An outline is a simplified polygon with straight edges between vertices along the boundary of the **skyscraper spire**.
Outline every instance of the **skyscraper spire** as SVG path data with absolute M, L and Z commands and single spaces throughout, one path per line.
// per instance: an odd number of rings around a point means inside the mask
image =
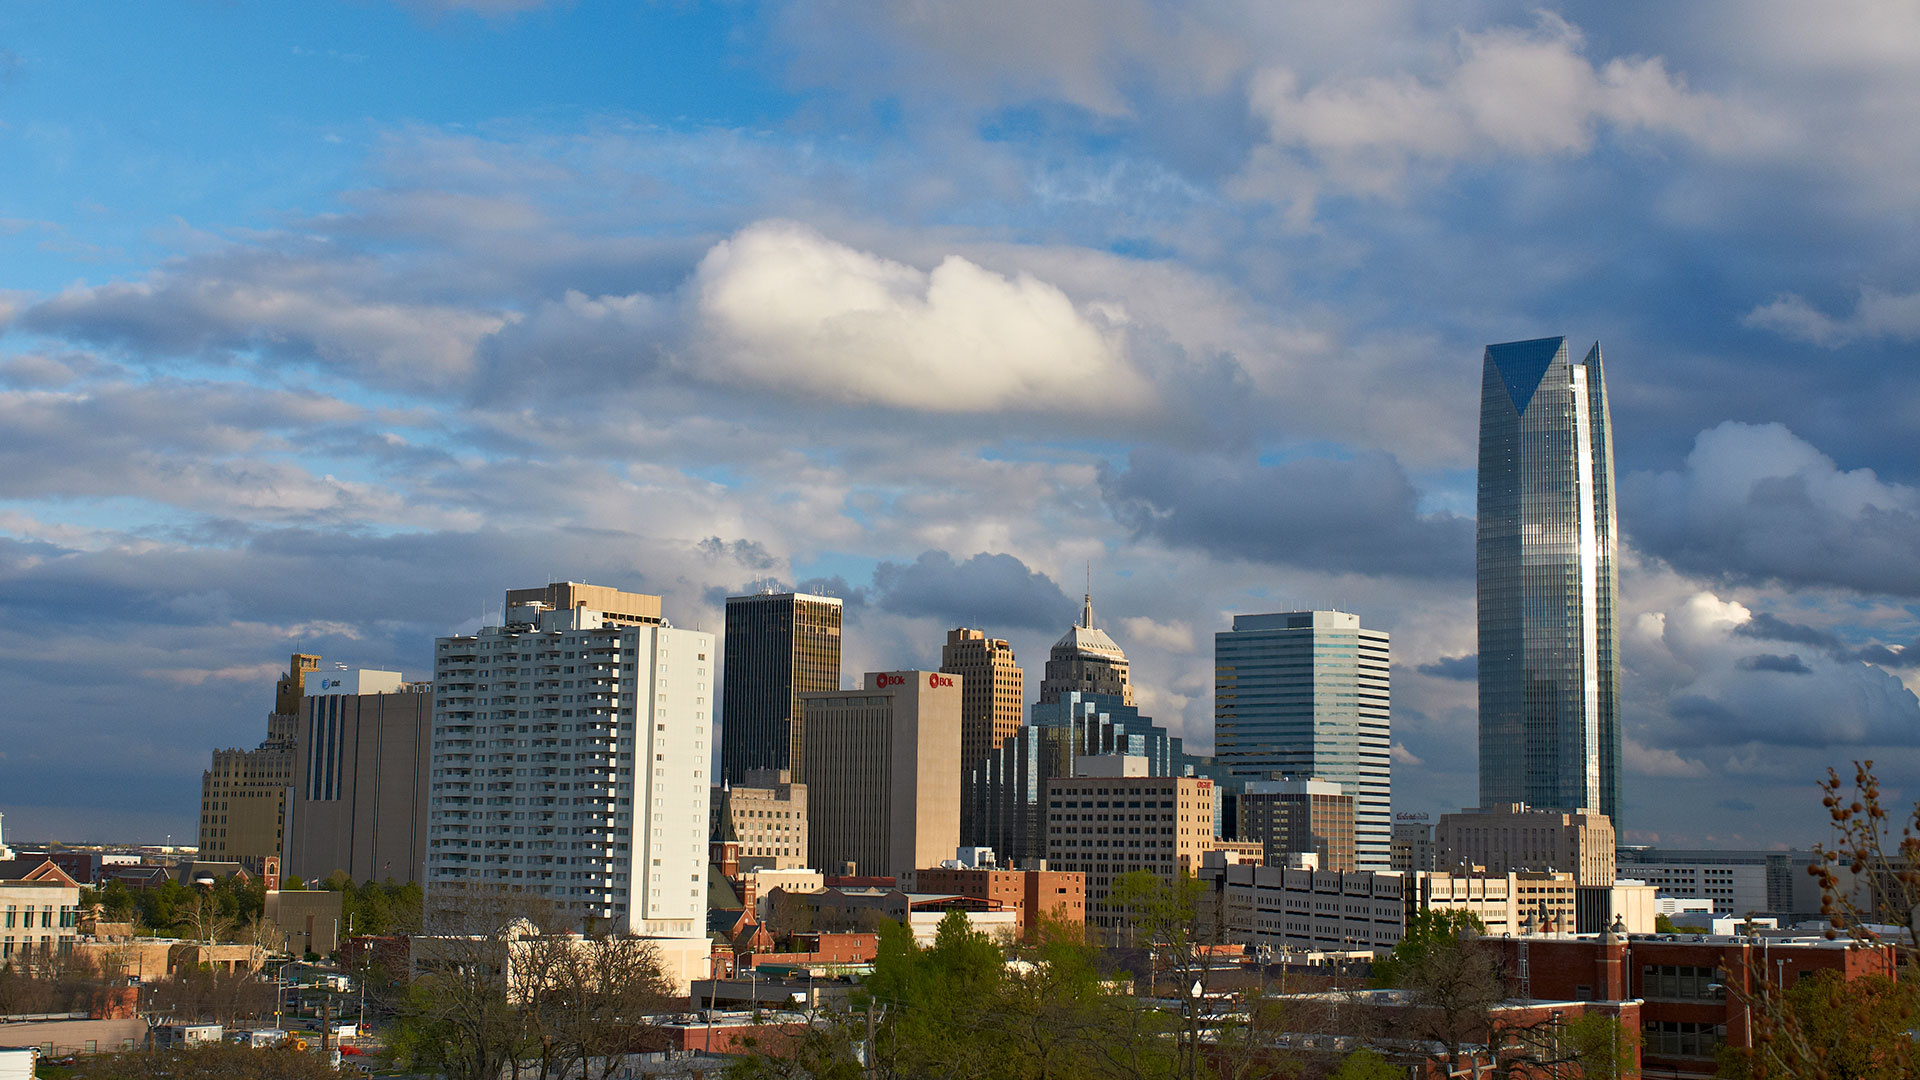
M 1086 565 L 1087 584 L 1084 599 L 1083 613 L 1081 625 L 1090 629 L 1094 626 L 1091 602 L 1091 563 L 1089 559 Z

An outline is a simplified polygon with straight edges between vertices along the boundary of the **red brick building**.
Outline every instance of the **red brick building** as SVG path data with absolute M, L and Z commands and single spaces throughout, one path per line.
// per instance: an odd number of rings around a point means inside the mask
M 1678 935 L 1620 937 L 1605 935 L 1578 937 L 1541 936 L 1485 939 L 1500 952 L 1509 973 L 1521 981 L 1517 989 L 1530 998 L 1612 1002 L 1641 999 L 1639 1022 L 1643 1071 L 1650 1077 L 1710 1077 L 1716 1073 L 1715 1053 L 1720 1045 L 1751 1046 L 1750 1014 L 1741 997 L 1760 994 L 1768 986 L 1790 988 L 1802 977 L 1825 971 L 1838 971 L 1845 979 L 1896 974 L 1892 947 L 1813 939 L 1769 941 L 1757 937 Z
M 958 868 L 930 868 L 913 871 L 908 887 L 911 892 L 946 893 L 997 900 L 1001 908 L 1019 912 L 1019 932 L 1024 936 L 1033 930 L 1040 915 L 1077 928 L 1085 925 L 1085 874 L 1072 872 Z

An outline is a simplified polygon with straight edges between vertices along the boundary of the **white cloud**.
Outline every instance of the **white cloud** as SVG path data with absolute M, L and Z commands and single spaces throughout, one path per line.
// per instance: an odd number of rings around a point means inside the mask
M 1335 184 L 1375 193 L 1391 193 L 1414 162 L 1442 163 L 1498 155 L 1534 156 L 1586 153 L 1601 129 L 1675 137 L 1718 151 L 1736 150 L 1762 140 L 1764 124 L 1726 100 L 1689 89 L 1659 58 L 1614 58 L 1599 66 L 1585 56 L 1581 31 L 1556 16 L 1543 14 L 1533 30 L 1502 27 L 1460 35 L 1449 63 L 1428 79 L 1409 72 L 1330 79 L 1307 85 L 1292 67 L 1270 67 L 1253 74 L 1249 89 L 1250 111 L 1266 126 L 1272 149 L 1284 154 L 1305 153 Z M 1256 150 L 1253 171 L 1273 171 L 1282 164 Z
M 714 247 L 701 262 L 692 286 L 704 341 L 695 362 L 700 376 L 810 397 L 936 412 L 1051 409 L 1082 406 L 1096 394 L 1104 411 L 1126 414 L 1147 404 L 1146 384 L 1128 363 L 1118 335 L 1082 312 L 1060 288 L 1023 273 L 1008 277 L 951 254 L 929 272 L 839 244 L 800 224 L 772 221 L 752 225 Z
M 1195 645 L 1195 637 L 1193 627 L 1185 621 L 1160 622 L 1146 616 L 1136 616 L 1122 619 L 1121 624 L 1128 638 L 1172 652 L 1181 653 L 1193 652 Z
M 1658 747 L 1650 747 L 1632 738 L 1622 740 L 1626 765 L 1629 770 L 1641 776 L 1665 778 L 1704 777 L 1709 772 L 1702 763 L 1688 759 L 1669 749 Z
M 1775 332 L 1789 338 L 1828 348 L 1836 348 L 1858 341 L 1888 338 L 1903 341 L 1920 340 L 1920 291 L 1902 294 L 1862 287 L 1852 314 L 1836 318 L 1825 313 L 1798 294 L 1784 293 L 1748 312 L 1741 321 L 1746 326 Z
M 1622 486 L 1624 508 L 1621 515 L 1637 546 L 1691 572 L 1747 580 L 1777 580 L 1794 586 L 1827 585 L 1906 596 L 1920 595 L 1920 490 L 1883 480 L 1871 469 L 1841 470 L 1833 459 L 1780 424 L 1750 424 L 1728 421 L 1699 434 L 1682 470 L 1629 476 Z
M 1693 775 L 1700 750 L 1716 747 L 1726 750 L 1756 744 L 1777 757 L 1783 748 L 1829 749 L 1834 747 L 1920 744 L 1920 700 L 1888 671 L 1822 649 L 1757 639 L 1737 632 L 1755 617 L 1748 606 L 1675 575 L 1655 573 L 1640 578 L 1638 600 L 1648 608 L 1630 621 L 1622 642 L 1627 671 L 1623 679 L 1627 713 L 1636 727 L 1625 747 L 1630 768 L 1650 776 Z
M 197 686 L 209 681 L 261 684 L 271 683 L 282 670 L 282 665 L 277 662 L 264 662 L 255 664 L 230 666 L 216 669 L 196 668 L 178 668 L 147 670 L 139 673 L 144 677 L 184 686 Z

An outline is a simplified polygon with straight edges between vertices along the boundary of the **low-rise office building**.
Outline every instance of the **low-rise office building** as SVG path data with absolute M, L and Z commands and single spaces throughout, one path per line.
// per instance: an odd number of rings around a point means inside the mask
M 1396 815 L 1390 842 L 1390 869 L 1405 873 L 1438 870 L 1432 824 L 1422 815 Z
M 1131 757 L 1092 766 L 1113 775 L 1057 777 L 1048 782 L 1046 849 L 1049 869 L 1085 875 L 1088 927 L 1110 930 L 1125 923 L 1125 915 L 1104 905 L 1118 878 L 1130 872 L 1145 870 L 1169 882 L 1197 872 L 1207 851 L 1235 851 L 1251 862 L 1260 859 L 1264 848 L 1259 844 L 1220 840 L 1214 833 L 1214 781 L 1200 777 L 1141 776 L 1145 763 Z
M 55 967 L 71 955 L 78 934 L 80 885 L 53 863 L 44 859 L 16 859 L 0 865 L 0 967 L 12 966 L 19 970 L 42 971 Z
M 935 867 L 916 870 L 904 877 L 902 886 L 918 893 L 944 893 L 991 899 L 1018 916 L 1018 930 L 1023 935 L 1030 935 L 1045 920 L 1075 928 L 1084 926 L 1086 919 L 1085 876 L 1079 873 L 1048 870 L 1014 870 L 983 867 Z
M 1617 849 L 1619 873 L 1651 883 L 1662 897 L 1703 897 L 1712 901 L 1714 914 L 1724 917 L 1760 914 L 1813 918 L 1821 912 L 1820 882 L 1806 871 L 1813 858 L 1808 851 L 1668 849 L 1628 846 Z M 1855 885 L 1843 871 L 1843 886 Z
M 1442 815 L 1434 834 L 1439 868 L 1469 864 L 1483 866 L 1492 871 L 1555 871 L 1571 873 L 1580 886 L 1610 886 L 1616 877 L 1615 831 L 1609 818 L 1593 810 L 1564 811 L 1531 809 L 1523 802 Z
M 712 792 L 713 835 L 722 835 L 723 824 L 717 819 L 724 815 L 739 846 L 738 863 L 741 870 L 805 868 L 808 864 L 807 785 L 793 782 L 790 769 L 748 769 L 740 784 L 715 787 Z
M 1300 951 L 1344 952 L 1393 949 L 1405 932 L 1408 878 L 1393 872 L 1332 871 L 1241 863 L 1231 852 L 1205 855 L 1198 877 L 1207 890 L 1207 911 L 1217 920 L 1228 941 L 1281 952 Z
M 933 943 L 940 923 L 952 910 L 964 913 L 971 929 L 1003 942 L 1011 942 L 1019 936 L 1020 914 L 995 899 L 950 892 L 916 892 L 901 888 L 838 887 L 792 894 L 789 901 L 810 911 L 817 929 L 838 931 L 871 930 L 884 921 L 900 923 L 913 932 L 916 943 L 925 946 Z M 777 906 L 790 896 L 782 891 L 776 893 L 774 901 Z
M 1288 854 L 1313 853 L 1321 871 L 1349 872 L 1357 869 L 1355 842 L 1355 799 L 1338 783 L 1310 778 L 1296 778 L 1244 782 L 1237 800 L 1238 838 L 1262 844 L 1264 861 L 1269 865 L 1280 865 Z
M 1648 1075 L 1703 1078 L 1717 1075 L 1716 1055 L 1723 1046 L 1752 1047 L 1750 1000 L 1762 991 L 1761 980 L 1789 988 L 1803 977 L 1830 970 L 1848 981 L 1868 975 L 1894 976 L 1893 948 L 1811 938 L 1760 942 L 1757 938 L 1659 935 L 1633 936 L 1606 934 L 1574 937 L 1493 938 L 1486 944 L 1497 951 L 1509 971 L 1522 971 L 1521 956 L 1525 956 L 1523 992 L 1529 997 L 1609 1002 L 1640 1000 L 1641 1069 Z

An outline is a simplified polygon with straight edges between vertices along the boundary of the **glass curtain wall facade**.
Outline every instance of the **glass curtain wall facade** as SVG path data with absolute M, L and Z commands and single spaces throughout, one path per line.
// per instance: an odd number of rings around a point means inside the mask
M 1237 786 L 1282 777 L 1331 781 L 1353 798 L 1355 863 L 1359 870 L 1387 870 L 1391 859 L 1391 723 L 1389 634 L 1363 628 L 1357 615 L 1332 610 L 1235 616 L 1232 630 L 1216 633 L 1215 776 Z
M 1484 357 L 1476 548 L 1478 637 L 1480 805 L 1488 807 L 1521 801 L 1538 808 L 1600 810 L 1619 828 L 1621 736 L 1618 720 L 1616 521 L 1611 427 L 1598 342 L 1580 363 L 1573 363 L 1564 336 L 1488 346 Z
M 1195 775 L 1202 772 L 1201 763 L 1183 750 L 1183 741 L 1115 695 L 1067 692 L 1052 702 L 1037 703 L 1031 707 L 1030 722 L 988 756 L 969 767 L 962 817 L 970 831 L 962 834 L 963 845 L 992 847 L 1002 866 L 1044 857 L 1046 828 L 1044 796 L 1048 780 L 1075 775 L 1075 763 L 1080 757 L 1121 754 L 1146 758 L 1149 776 Z
M 804 723 L 801 694 L 841 690 L 842 600 L 832 597 L 787 593 L 729 597 L 726 601 L 721 743 L 722 776 L 728 784 L 742 784 L 750 770 L 789 770 L 791 782 L 804 783 Z

